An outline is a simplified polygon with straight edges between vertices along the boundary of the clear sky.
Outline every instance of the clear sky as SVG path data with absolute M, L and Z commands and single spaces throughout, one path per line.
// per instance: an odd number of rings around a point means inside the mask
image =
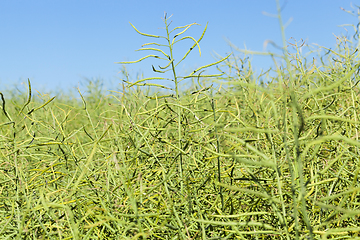
M 188 34 L 198 38 L 207 22 L 209 23 L 207 32 L 200 44 L 203 56 L 199 57 L 198 51 L 192 51 L 191 56 L 178 70 L 184 72 L 214 61 L 214 52 L 224 56 L 232 51 L 225 39 L 227 39 L 240 48 L 246 47 L 251 50 L 262 51 L 264 42 L 269 39 L 281 45 L 281 38 L 278 20 L 263 13 L 276 14 L 276 0 L 178 0 L 73 0 L 32 0 L 1 0 L 0 5 L 0 92 L 7 86 L 19 86 L 29 78 L 36 90 L 76 89 L 86 79 L 103 79 L 107 89 L 115 89 L 123 77 L 119 72 L 122 66 L 113 62 L 136 60 L 148 52 L 135 52 L 142 44 L 156 40 L 138 35 L 128 22 L 131 22 L 139 30 L 146 33 L 164 35 L 162 18 L 165 12 L 172 16 L 172 27 L 181 26 L 195 22 L 202 25 L 192 27 Z M 338 35 L 346 31 L 338 25 L 347 24 L 357 24 L 358 19 L 339 9 L 356 10 L 350 6 L 360 5 L 359 1 L 351 0 L 287 0 L 280 3 L 284 6 L 282 13 L 284 24 L 292 17 L 292 21 L 286 30 L 286 38 L 306 39 L 309 44 L 315 43 L 328 47 L 334 47 L 336 42 L 334 34 Z M 152 72 L 150 64 L 160 64 L 153 59 L 149 59 L 140 64 L 127 65 L 127 69 L 134 78 L 141 71 L 148 77 L 160 76 Z M 253 59 L 256 67 L 266 67 L 266 61 L 260 57 Z M 188 40 L 180 46 L 190 47 L 192 43 Z

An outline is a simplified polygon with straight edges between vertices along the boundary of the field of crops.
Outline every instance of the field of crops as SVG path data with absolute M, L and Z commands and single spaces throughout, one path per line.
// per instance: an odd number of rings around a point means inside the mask
M 274 57 L 274 68 L 261 74 L 255 74 L 246 56 L 241 58 L 234 53 L 206 66 L 196 69 L 190 75 L 179 77 L 171 50 L 176 42 L 167 32 L 168 53 L 147 44 L 146 49 L 156 53 L 143 58 L 161 58 L 169 64 L 153 71 L 157 74 L 169 70 L 173 76 L 166 85 L 146 78 L 129 81 L 124 67 L 124 82 L 114 91 L 104 91 L 97 82 L 89 82 L 87 92 L 54 95 L 32 92 L 30 80 L 27 91 L 18 93 L 9 91 L 1 93 L 0 138 L 0 239 L 320 239 L 360 239 L 359 130 L 359 80 L 360 62 L 355 40 L 347 37 L 338 37 L 338 48 L 334 50 L 323 48 L 316 49 L 317 59 L 309 60 L 300 54 L 300 48 L 307 48 L 304 42 L 286 41 L 288 47 L 283 56 L 268 55 Z M 218 74 L 207 75 L 203 71 L 216 65 L 221 69 Z M 197 49 L 206 29 L 198 40 L 193 39 L 193 45 L 181 61 L 193 50 Z M 192 24 L 177 29 L 177 40 Z M 180 87 L 186 81 L 192 83 L 188 90 Z M 160 37 L 136 31 L 143 36 L 158 38 Z M 168 31 L 168 23 L 165 15 L 165 26 Z

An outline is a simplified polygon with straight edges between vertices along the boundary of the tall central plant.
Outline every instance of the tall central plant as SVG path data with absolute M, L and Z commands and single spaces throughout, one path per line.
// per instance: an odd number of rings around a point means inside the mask
M 163 74 L 169 71 L 172 73 L 172 79 L 163 77 L 153 77 L 143 78 L 132 83 L 125 81 L 124 82 L 128 83 L 128 87 L 137 86 L 147 86 L 170 90 L 173 94 L 157 96 L 154 97 L 148 96 L 152 99 L 158 99 L 168 97 L 174 97 L 177 102 L 176 106 L 177 112 L 178 146 L 180 161 L 180 174 L 181 180 L 183 175 L 182 158 L 182 144 L 183 135 L 181 127 L 182 107 L 180 100 L 179 84 L 182 80 L 196 78 L 199 85 L 202 89 L 199 79 L 204 78 L 218 77 L 224 74 L 218 74 L 202 75 L 206 69 L 222 62 L 229 58 L 231 54 L 223 58 L 216 62 L 202 66 L 194 70 L 188 75 L 181 77 L 180 78 L 176 70 L 178 65 L 186 59 L 192 50 L 198 47 L 199 53 L 201 57 L 201 50 L 199 44 L 203 37 L 207 29 L 207 23 L 199 39 L 197 40 L 191 36 L 182 36 L 191 26 L 200 24 L 194 23 L 177 27 L 171 30 L 169 29 L 170 23 L 165 12 L 165 15 L 163 19 L 165 24 L 166 35 L 163 36 L 148 34 L 141 32 L 134 26 L 130 23 L 137 33 L 147 37 L 161 39 L 165 39 L 165 44 L 153 42 L 143 44 L 141 48 L 136 51 L 142 51 L 144 50 L 154 52 L 135 61 L 115 62 L 119 64 L 126 64 L 137 63 L 149 58 L 153 58 L 163 60 L 167 62 L 164 67 L 159 65 L 158 70 L 152 65 L 153 71 L 159 74 Z M 174 55 L 175 44 L 188 39 L 194 43 L 185 54 L 180 58 L 176 58 Z M 173 88 L 169 88 L 162 84 L 157 84 L 150 81 L 159 80 L 165 82 L 169 81 L 173 82 Z M 160 47 L 165 48 L 166 51 L 161 50 Z M 179 61 L 175 61 L 175 59 L 180 59 Z M 178 33 L 173 33 L 178 30 Z

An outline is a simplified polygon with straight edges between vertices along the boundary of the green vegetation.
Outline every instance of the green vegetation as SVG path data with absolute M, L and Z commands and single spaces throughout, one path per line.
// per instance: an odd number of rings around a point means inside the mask
M 0 236 L 4 239 L 328 239 L 360 239 L 359 132 L 359 52 L 354 38 L 338 37 L 338 49 L 319 48 L 317 59 L 310 60 L 302 55 L 300 50 L 306 47 L 305 43 L 284 42 L 283 56 L 268 53 L 274 60 L 275 68 L 259 75 L 255 74 L 247 57 L 241 58 L 232 55 L 195 70 L 188 76 L 180 77 L 176 71 L 177 59 L 183 61 L 192 50 L 200 50 L 199 43 L 205 34 L 206 26 L 199 40 L 191 37 L 181 37 L 192 24 L 169 30 L 168 18 L 164 17 L 166 37 L 142 33 L 134 27 L 139 34 L 167 42 L 146 44 L 144 49 L 159 55 L 148 55 L 139 60 L 151 57 L 168 62 L 154 71 L 158 74 L 172 73 L 172 78 L 155 78 L 139 79 L 132 83 L 126 78 L 123 88 L 106 95 L 97 82 L 88 84 L 88 94 L 78 92 L 79 100 L 60 95 L 56 98 L 40 94 L 34 99 L 29 80 L 28 93 L 21 94 L 1 93 L 0 138 Z M 172 56 L 176 41 L 193 41 L 189 51 L 181 59 Z M 208 75 L 202 71 L 217 64 L 220 74 Z M 192 81 L 191 89 L 180 91 L 180 81 Z M 171 87 L 154 82 L 154 80 L 168 80 Z M 260 84 L 255 81 L 265 77 L 269 80 Z M 154 88 L 164 91 L 154 93 Z

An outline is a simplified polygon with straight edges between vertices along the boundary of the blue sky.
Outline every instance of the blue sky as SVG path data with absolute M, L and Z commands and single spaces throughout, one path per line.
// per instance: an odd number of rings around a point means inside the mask
M 208 0 L 180 0 L 127 1 L 113 0 L 54 0 L 48 1 L 2 0 L 0 6 L 0 92 L 7 86 L 21 86 L 29 77 L 34 88 L 40 91 L 63 89 L 74 89 L 81 86 L 85 79 L 102 79 L 107 89 L 115 89 L 124 77 L 119 72 L 122 66 L 113 62 L 136 60 L 146 55 L 146 52 L 135 52 L 142 44 L 155 41 L 140 35 L 130 26 L 129 21 L 139 30 L 146 33 L 164 35 L 162 18 L 165 12 L 172 16 L 172 27 L 181 26 L 195 22 L 202 25 L 192 27 L 188 35 L 198 38 L 207 22 L 209 23 L 207 31 L 200 45 L 203 54 L 199 57 L 198 51 L 192 51 L 191 56 L 178 68 L 181 74 L 196 67 L 213 62 L 215 52 L 223 56 L 232 51 L 225 39 L 227 39 L 240 48 L 246 47 L 251 50 L 262 51 L 264 42 L 269 39 L 281 45 L 281 37 L 277 18 L 268 17 L 264 12 L 276 14 L 276 2 L 272 0 L 226 0 L 222 1 Z M 285 24 L 292 17 L 292 21 L 286 30 L 286 38 L 306 39 L 309 44 L 315 43 L 328 47 L 334 47 L 336 42 L 334 34 L 338 35 L 346 31 L 338 25 L 350 23 L 357 24 L 357 18 L 341 10 L 340 7 L 350 10 L 356 10 L 350 6 L 360 3 L 356 1 L 344 0 L 310 0 L 292 1 L 288 0 L 283 8 L 282 15 Z M 159 65 L 152 58 L 138 64 L 126 65 L 129 72 L 135 79 L 140 70 L 147 77 L 159 76 L 152 72 L 151 65 Z M 254 57 L 253 62 L 256 68 L 266 67 L 269 62 L 265 57 Z M 179 44 L 181 53 L 193 44 L 189 40 Z M 274 50 L 270 46 L 267 50 Z

